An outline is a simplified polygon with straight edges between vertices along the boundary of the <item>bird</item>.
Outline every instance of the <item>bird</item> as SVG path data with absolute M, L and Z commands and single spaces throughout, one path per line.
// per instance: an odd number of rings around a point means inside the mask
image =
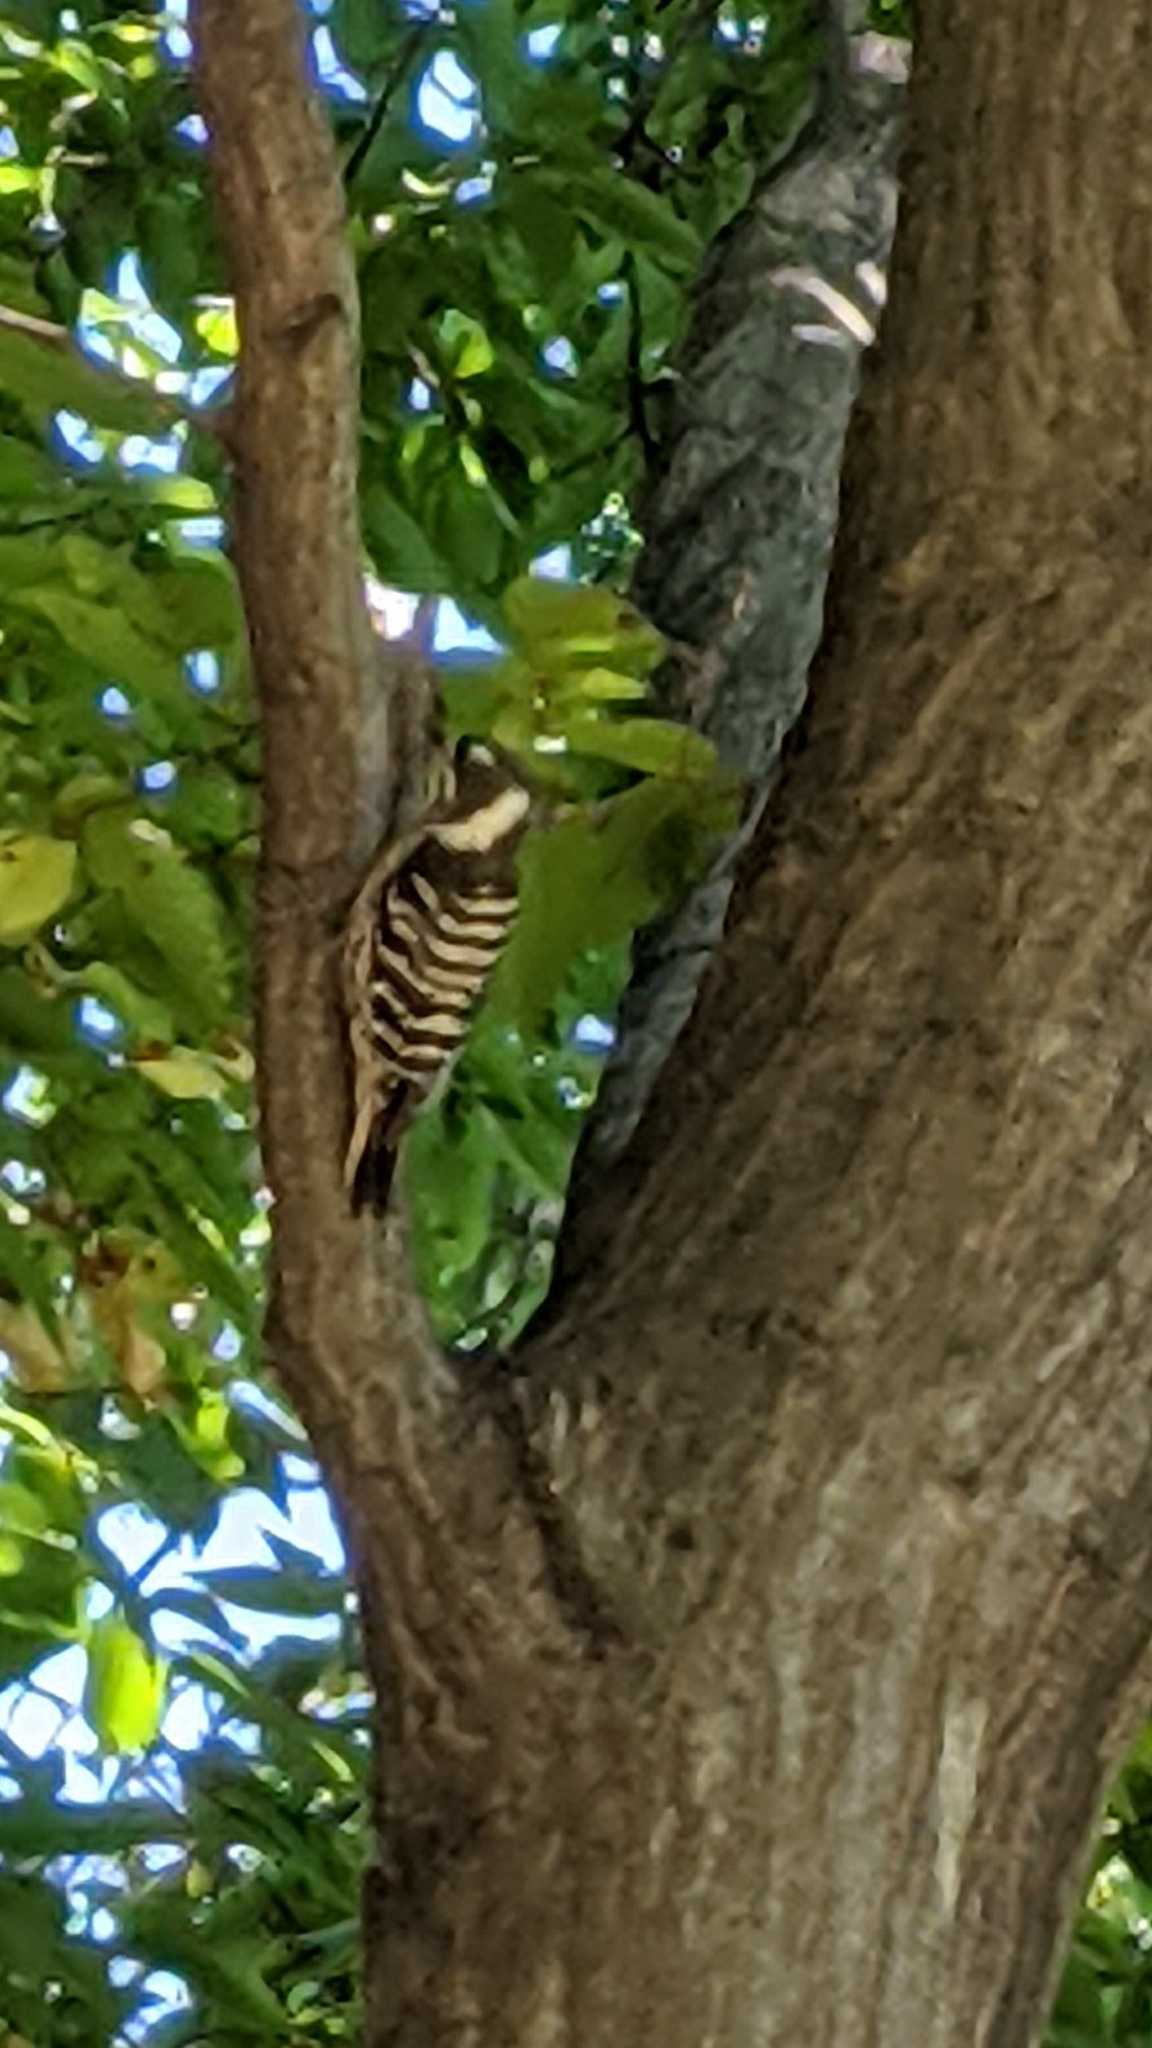
M 344 937 L 342 979 L 353 1076 L 353 1119 L 343 1178 L 353 1209 L 385 1209 L 401 1136 L 463 1044 L 471 1011 L 507 945 L 518 911 L 517 852 L 532 812 L 532 797 L 507 754 L 490 745 L 466 738 L 430 781 L 436 793 L 411 832 L 380 847 L 352 906 Z

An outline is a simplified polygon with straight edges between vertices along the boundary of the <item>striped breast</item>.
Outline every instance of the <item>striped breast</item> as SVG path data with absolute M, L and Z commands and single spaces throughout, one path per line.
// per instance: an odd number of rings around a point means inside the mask
M 507 882 L 442 872 L 434 879 L 415 862 L 399 872 L 387 888 L 373 944 L 371 1036 L 385 1065 L 416 1089 L 428 1089 L 466 1035 L 469 1013 L 505 946 L 518 909 L 514 887 Z M 455 865 L 440 861 L 442 871 Z

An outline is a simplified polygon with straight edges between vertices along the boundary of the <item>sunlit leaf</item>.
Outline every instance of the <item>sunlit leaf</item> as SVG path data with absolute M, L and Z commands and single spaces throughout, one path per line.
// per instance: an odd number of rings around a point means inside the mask
M 604 587 L 569 584 L 536 577 L 520 577 L 505 593 L 502 608 L 507 625 L 526 657 L 546 675 L 580 668 L 614 666 L 629 675 L 647 676 L 659 658 L 664 646 L 663 638 L 624 598 Z
M 59 912 L 71 893 L 76 871 L 77 850 L 73 843 L 37 834 L 10 834 L 0 838 L 0 944 L 11 946 L 21 944 Z
M 657 719 L 619 720 L 591 715 L 577 715 L 565 719 L 561 729 L 571 750 L 589 754 L 656 776 L 707 781 L 717 775 L 716 753 L 711 741 L 688 727 Z
M 163 1713 L 167 1682 L 167 1663 L 151 1649 L 121 1615 L 113 1613 L 93 1624 L 88 1643 L 88 1669 L 83 1701 L 84 1711 L 105 1749 L 128 1752 L 145 1749 L 157 1733 Z
M 227 1093 L 227 1082 L 218 1065 L 207 1058 L 186 1048 L 173 1047 L 171 1052 L 158 1055 L 139 1055 L 132 1062 L 134 1068 L 162 1092 L 178 1100 L 219 1099 Z

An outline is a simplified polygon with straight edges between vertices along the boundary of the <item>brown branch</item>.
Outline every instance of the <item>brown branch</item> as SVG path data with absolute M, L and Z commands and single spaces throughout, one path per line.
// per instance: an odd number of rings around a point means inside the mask
M 347 1469 L 352 1386 L 365 1383 L 365 1349 L 378 1352 L 386 1290 L 372 1238 L 348 1215 L 338 1175 L 346 1116 L 346 1081 L 334 957 L 341 921 L 364 858 L 377 839 L 394 791 L 395 693 L 381 686 L 385 658 L 372 631 L 363 584 L 357 499 L 359 328 L 355 273 L 345 234 L 342 184 L 325 114 L 308 85 L 303 18 L 294 0 L 201 0 L 193 10 L 199 93 L 211 135 L 210 158 L 241 336 L 234 429 L 236 464 L 234 542 L 261 705 L 265 787 L 259 1012 L 261 1133 L 266 1169 L 276 1197 L 270 1341 L 277 1366 L 314 1437 Z
M 396 1698 L 395 1669 L 429 1630 L 436 1643 L 436 1672 L 423 1663 L 407 1726 L 461 1720 L 447 1696 L 493 1657 L 558 1665 L 571 1636 L 540 1554 L 552 1539 L 523 1493 L 513 1445 L 492 1404 L 465 1419 L 458 1386 L 432 1342 L 408 1279 L 402 1213 L 392 1212 L 383 1238 L 372 1218 L 353 1219 L 340 1179 L 349 1112 L 344 1036 L 337 995 L 335 944 L 366 853 L 403 795 L 406 705 L 419 712 L 420 693 L 407 687 L 412 657 L 389 657 L 372 633 L 364 588 L 357 509 L 359 316 L 338 169 L 325 115 L 307 84 L 302 13 L 292 0 L 197 0 L 192 16 L 218 209 L 236 300 L 241 344 L 236 409 L 235 547 L 261 708 L 265 790 L 258 1003 L 261 1140 L 268 1179 L 275 1195 L 269 1345 L 277 1369 L 306 1426 L 347 1519 L 364 1602 L 368 1659 L 385 1704 Z M 486 1727 L 494 1710 L 476 1675 L 464 1689 L 468 1714 Z M 480 1772 L 485 1739 L 474 1725 L 459 1737 Z M 515 1617 L 514 1641 L 493 1624 L 507 1613 Z

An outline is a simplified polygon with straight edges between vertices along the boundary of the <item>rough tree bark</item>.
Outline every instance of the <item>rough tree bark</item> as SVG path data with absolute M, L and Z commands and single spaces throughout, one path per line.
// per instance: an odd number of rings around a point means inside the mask
M 695 1001 L 707 962 L 722 938 L 738 859 L 754 831 L 777 769 L 782 741 L 798 716 L 821 627 L 846 429 L 857 387 L 860 350 L 874 331 L 877 291 L 889 258 L 896 211 L 895 163 L 908 46 L 867 30 L 868 0 L 818 0 L 825 50 L 798 133 L 763 174 L 749 206 L 712 248 L 693 294 L 692 318 L 649 467 L 640 516 L 645 538 L 631 594 L 677 649 L 653 680 L 661 710 L 707 733 L 725 766 L 751 782 L 740 827 L 681 905 L 638 935 L 616 1043 L 584 1131 L 573 1179 L 573 1200 L 596 1203 L 604 1170 L 623 1152 Z
M 263 697 L 269 768 L 263 991 L 264 1140 L 278 1205 L 273 1355 L 325 1458 L 353 1533 L 379 1699 L 381 1865 L 368 1932 L 370 2048 L 765 2048 L 765 2044 L 1020 2048 L 1037 2035 L 1102 1783 L 1147 1689 L 1152 1480 L 1144 1308 L 1149 1251 L 1152 725 L 1147 688 L 1152 162 L 1146 92 L 1152 1 L 923 0 L 889 322 L 852 438 L 830 619 L 806 720 L 741 885 L 727 945 L 652 1111 L 601 1196 L 555 1318 L 508 1370 L 456 1386 L 409 1310 L 397 1324 L 396 1253 L 344 1216 L 336 1183 L 344 1096 L 326 940 L 350 881 L 346 827 L 366 664 L 352 587 L 348 363 L 354 323 L 326 147 L 298 87 L 293 0 L 200 0 L 201 72 L 247 361 L 236 428 L 245 504 L 237 541 Z M 334 434 L 336 468 L 294 476 L 291 431 L 306 455 Z M 332 559 L 303 596 L 295 581 L 323 529 Z M 287 193 L 284 129 L 311 138 Z

